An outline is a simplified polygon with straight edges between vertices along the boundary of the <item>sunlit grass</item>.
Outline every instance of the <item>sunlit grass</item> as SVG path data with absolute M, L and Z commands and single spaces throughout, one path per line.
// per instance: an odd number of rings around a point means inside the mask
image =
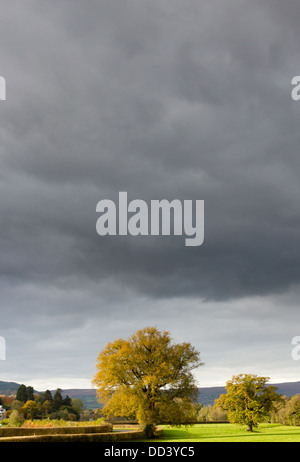
M 252 432 L 246 431 L 246 426 L 239 426 L 231 424 L 199 424 L 189 427 L 183 427 L 179 428 L 167 426 L 163 426 L 164 432 L 164 436 L 161 438 L 154 441 L 159 442 L 300 442 L 300 427 L 290 426 L 285 426 L 278 424 L 260 424 L 259 427 Z

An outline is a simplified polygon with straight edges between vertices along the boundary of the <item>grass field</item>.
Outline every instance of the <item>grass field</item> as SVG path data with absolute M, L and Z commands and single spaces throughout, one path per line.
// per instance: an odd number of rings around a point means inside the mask
M 285 426 L 278 424 L 260 424 L 258 428 L 251 433 L 246 431 L 245 426 L 239 426 L 231 424 L 198 424 L 191 427 L 173 428 L 175 427 L 164 426 L 164 437 L 160 439 L 155 440 L 155 442 L 241 442 L 300 442 L 300 427 L 290 426 Z

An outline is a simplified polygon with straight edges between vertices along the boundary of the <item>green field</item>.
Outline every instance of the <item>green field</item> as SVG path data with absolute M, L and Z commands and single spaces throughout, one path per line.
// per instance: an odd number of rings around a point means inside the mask
M 258 428 L 251 433 L 246 431 L 245 426 L 239 426 L 231 424 L 199 424 L 186 428 L 176 428 L 167 426 L 163 426 L 164 432 L 164 437 L 153 441 L 160 442 L 246 442 L 300 442 L 300 427 L 290 426 L 285 426 L 278 424 L 260 424 Z

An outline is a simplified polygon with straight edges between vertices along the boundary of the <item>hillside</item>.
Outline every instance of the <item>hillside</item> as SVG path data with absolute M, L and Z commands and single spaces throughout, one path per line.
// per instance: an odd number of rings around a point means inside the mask
M 97 400 L 96 393 L 96 389 L 65 389 L 61 391 L 64 398 L 67 394 L 71 399 L 76 398 L 80 399 L 83 403 L 85 408 L 95 409 L 101 407 Z M 225 392 L 225 388 L 221 387 L 207 387 L 205 388 L 199 388 L 199 402 L 205 405 L 213 404 L 215 399 L 219 397 L 221 394 Z
M 71 398 L 79 398 L 83 403 L 85 408 L 95 409 L 100 407 L 96 397 L 96 389 L 65 389 L 61 391 L 63 396 L 67 395 Z M 198 401 L 204 405 L 213 405 L 215 400 L 222 394 L 226 392 L 225 387 L 199 387 L 199 397 Z M 289 397 L 300 393 L 300 381 L 298 382 L 274 383 L 271 384 L 278 388 L 277 392 L 281 394 Z M 7 395 L 15 394 L 20 384 L 13 382 L 0 381 L 0 394 Z M 55 389 L 50 391 L 54 393 Z
M 69 389 L 67 390 L 63 390 L 62 393 L 65 397 L 66 394 L 72 398 L 79 398 L 83 403 L 86 408 L 95 409 L 100 407 L 96 397 L 96 389 Z M 199 390 L 199 397 L 198 401 L 204 405 L 213 405 L 215 400 L 222 394 L 226 392 L 225 387 L 200 387 Z M 296 394 L 300 393 L 300 380 L 299 382 L 275 383 L 271 384 L 278 388 L 277 392 L 283 395 L 290 397 Z
M 19 384 L 15 382 L 10 382 L 0 381 L 0 395 L 8 395 L 15 394 L 20 385 L 21 384 Z
M 96 394 L 96 390 L 94 389 L 65 389 L 61 391 L 64 398 L 67 394 L 71 399 L 76 398 L 80 399 L 83 403 L 85 409 L 93 409 L 93 410 L 98 408 L 101 407 L 101 406 L 97 400 Z M 51 391 L 53 395 L 53 393 L 55 391 Z

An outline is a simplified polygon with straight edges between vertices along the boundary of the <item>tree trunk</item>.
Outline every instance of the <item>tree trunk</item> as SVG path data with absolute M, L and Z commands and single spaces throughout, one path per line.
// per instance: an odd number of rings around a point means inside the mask
M 247 431 L 252 432 L 253 432 L 253 428 L 252 424 L 248 424 L 247 427 Z
M 155 436 L 156 425 L 154 423 L 154 414 L 155 404 L 152 400 L 150 395 L 149 394 L 148 400 L 148 405 L 143 417 L 142 425 L 141 426 L 145 436 L 148 439 L 153 439 Z M 149 389 L 148 392 L 149 393 Z
M 156 426 L 152 423 L 145 423 L 142 427 L 142 429 L 144 433 L 146 438 L 149 439 L 153 439 L 155 436 L 155 430 Z

